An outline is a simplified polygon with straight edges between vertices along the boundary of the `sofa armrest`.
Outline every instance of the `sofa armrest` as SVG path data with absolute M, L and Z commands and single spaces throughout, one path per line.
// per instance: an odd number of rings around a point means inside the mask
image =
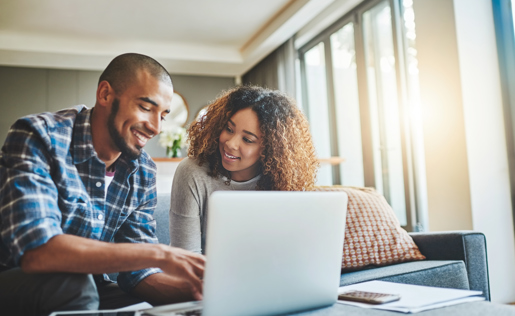
M 484 234 L 472 231 L 451 231 L 447 232 L 415 233 L 409 233 L 419 248 L 421 252 L 429 260 L 462 260 L 465 264 L 467 271 L 469 281 L 470 289 L 482 291 L 486 299 L 490 301 L 490 293 L 486 241 Z

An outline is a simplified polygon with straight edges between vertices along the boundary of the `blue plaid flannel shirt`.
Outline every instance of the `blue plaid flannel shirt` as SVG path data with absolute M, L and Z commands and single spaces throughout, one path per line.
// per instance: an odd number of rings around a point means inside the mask
M 156 165 L 144 151 L 138 160 L 127 160 L 123 155 L 117 160 L 115 176 L 105 196 L 105 165 L 98 157 L 93 147 L 90 122 L 91 110 L 82 105 L 54 113 L 45 113 L 23 117 L 12 125 L 0 154 L 0 264 L 10 267 L 19 266 L 21 258 L 25 252 L 44 244 L 52 237 L 61 234 L 69 234 L 106 242 L 157 243 L 155 232 L 156 224 L 153 215 L 156 204 Z M 129 272 L 121 272 L 118 277 L 119 286 L 128 293 L 145 277 L 162 270 L 155 268 Z

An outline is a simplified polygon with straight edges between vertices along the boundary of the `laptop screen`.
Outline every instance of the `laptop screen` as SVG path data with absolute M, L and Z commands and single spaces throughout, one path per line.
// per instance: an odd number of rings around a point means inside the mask
M 347 194 L 343 192 L 218 191 L 212 194 L 209 200 L 206 252 L 207 259 L 204 282 L 204 315 L 229 315 L 280 314 L 330 305 L 336 301 L 340 278 L 347 205 Z

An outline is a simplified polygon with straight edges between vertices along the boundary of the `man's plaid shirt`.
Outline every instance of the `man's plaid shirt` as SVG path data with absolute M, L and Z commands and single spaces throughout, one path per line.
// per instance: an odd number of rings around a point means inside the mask
M 23 117 L 12 125 L 0 154 L 0 264 L 11 267 L 19 266 L 21 257 L 26 251 L 45 244 L 52 237 L 61 234 L 69 234 L 106 242 L 157 243 L 155 232 L 156 224 L 153 215 L 156 204 L 156 165 L 144 151 L 138 160 L 126 160 L 123 155 L 117 160 L 115 176 L 105 196 L 105 165 L 98 157 L 92 142 L 90 119 L 92 110 L 82 106 L 53 113 L 45 113 Z M 146 277 L 162 270 L 154 268 L 137 271 L 119 273 L 118 282 L 122 289 L 129 291 Z

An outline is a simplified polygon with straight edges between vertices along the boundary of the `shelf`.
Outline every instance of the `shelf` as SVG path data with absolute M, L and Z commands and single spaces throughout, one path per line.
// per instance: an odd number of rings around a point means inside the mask
M 345 158 L 341 157 L 330 157 L 328 158 L 320 158 L 318 159 L 321 164 L 339 165 L 340 164 L 345 162 Z
M 321 164 L 326 164 L 337 165 L 345 162 L 345 158 L 341 157 L 330 157 L 328 158 L 320 158 L 318 159 Z M 158 157 L 154 157 L 156 158 L 151 158 L 156 162 L 179 162 L 183 160 L 185 158 L 172 158 Z
M 179 162 L 183 160 L 185 158 L 174 158 L 158 157 L 154 157 L 151 159 L 155 162 Z

